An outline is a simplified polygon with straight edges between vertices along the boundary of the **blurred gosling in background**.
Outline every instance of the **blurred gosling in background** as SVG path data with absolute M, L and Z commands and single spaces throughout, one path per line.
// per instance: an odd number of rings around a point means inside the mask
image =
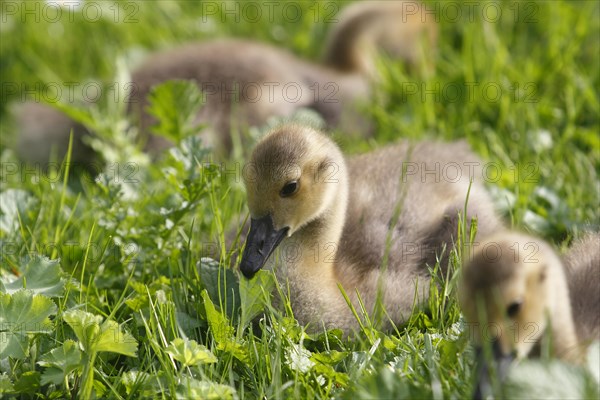
M 165 138 L 150 134 L 150 127 L 156 122 L 146 111 L 148 94 L 153 86 L 172 79 L 194 80 L 205 94 L 206 102 L 197 115 L 196 122 L 208 126 L 201 133 L 204 143 L 214 149 L 217 155 L 226 156 L 232 150 L 232 132 L 239 133 L 250 126 L 263 126 L 271 116 L 288 117 L 301 108 L 313 109 L 322 116 L 328 128 L 338 128 L 344 132 L 366 134 L 369 130 L 369 123 L 357 111 L 357 103 L 368 100 L 372 80 L 377 78 L 376 59 L 379 52 L 404 61 L 410 68 L 421 68 L 432 63 L 431 49 L 436 45 L 437 28 L 431 18 L 425 20 L 420 3 L 396 1 L 355 2 L 344 9 L 330 32 L 324 55 L 324 65 L 310 63 L 285 50 L 266 44 L 240 39 L 220 39 L 183 45 L 150 55 L 141 66 L 131 73 L 135 89 L 131 93 L 128 111 L 137 123 L 145 150 L 155 155 L 171 145 Z M 18 151 L 23 160 L 32 163 L 47 164 L 53 148 L 60 160 L 66 152 L 70 130 L 74 131 L 74 160 L 87 160 L 91 152 L 82 141 L 82 137 L 90 133 L 81 124 L 77 124 L 50 106 L 28 102 L 21 106 L 17 116 L 18 135 Z
M 553 356 L 578 365 L 584 362 L 586 346 L 592 341 L 600 339 L 600 233 L 589 234 L 574 244 L 567 254 L 563 262 L 548 243 L 527 235 L 511 232 L 503 232 L 488 238 L 478 246 L 473 256 L 463 267 L 459 298 L 464 315 L 471 328 L 479 359 L 479 370 L 476 383 L 475 398 L 482 398 L 491 392 L 490 373 L 486 363 L 484 346 L 489 345 L 497 375 L 501 381 L 506 375 L 513 359 L 526 357 L 531 354 L 539 353 L 541 340 L 549 339 Z

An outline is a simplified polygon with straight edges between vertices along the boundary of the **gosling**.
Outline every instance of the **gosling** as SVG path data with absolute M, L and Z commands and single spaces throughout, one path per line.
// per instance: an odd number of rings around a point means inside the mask
M 548 339 L 552 355 L 569 362 L 581 363 L 585 357 L 583 341 L 598 339 L 599 325 L 600 295 L 598 288 L 600 273 L 600 249 L 597 234 L 588 236 L 584 241 L 575 244 L 566 257 L 568 270 L 549 244 L 537 238 L 514 232 L 501 232 L 478 243 L 473 255 L 463 267 L 459 299 L 466 320 L 469 334 L 476 344 L 479 368 L 474 397 L 481 398 L 491 391 L 490 377 L 483 347 L 486 343 L 491 344 L 493 359 L 499 381 L 504 379 L 513 360 L 539 353 L 542 341 Z
M 376 305 L 381 304 L 389 317 L 380 322 L 381 329 L 389 329 L 406 321 L 415 306 L 419 307 L 428 297 L 431 277 L 427 265 L 434 266 L 438 257 L 441 267 L 445 268 L 459 221 L 458 212 L 464 210 L 467 193 L 470 189 L 466 220 L 477 217 L 479 234 L 488 235 L 502 226 L 480 181 L 482 163 L 470 150 L 465 142 L 448 143 L 424 142 L 413 144 L 405 142 L 346 160 L 337 145 L 325 135 L 305 126 L 289 124 L 273 130 L 257 144 L 245 169 L 244 179 L 251 219 L 250 228 L 240 264 L 240 271 L 249 279 L 270 260 L 279 278 L 288 281 L 292 309 L 298 321 L 316 328 L 339 328 L 348 334 L 366 322 L 364 317 L 355 318 L 340 289 L 346 293 L 353 307 L 359 310 L 359 296 L 369 314 L 373 316 Z M 450 179 L 430 172 L 447 165 L 463 166 L 463 170 Z M 278 246 L 281 250 L 279 259 L 270 256 Z

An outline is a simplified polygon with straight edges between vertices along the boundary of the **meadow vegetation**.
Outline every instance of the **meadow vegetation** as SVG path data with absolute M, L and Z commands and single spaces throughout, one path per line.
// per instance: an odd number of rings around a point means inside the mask
M 238 271 L 230 265 L 244 243 L 226 241 L 227 233 L 240 226 L 248 215 L 240 172 L 249 149 L 237 147 L 228 163 L 212 162 L 211 153 L 194 138 L 191 117 L 203 102 L 195 86 L 185 82 L 170 82 L 154 90 L 153 112 L 160 122 L 158 131 L 178 144 L 157 160 L 150 160 L 135 143 L 135 131 L 128 128 L 124 90 L 129 70 L 148 52 L 191 40 L 238 36 L 272 43 L 313 61 L 319 58 L 326 33 L 344 2 L 280 2 L 258 19 L 253 15 L 237 18 L 227 10 L 243 9 L 245 3 L 91 1 L 103 15 L 77 7 L 56 21 L 43 14 L 46 2 L 2 2 L 1 97 L 0 286 L 0 397 L 33 398 L 272 398 L 466 398 L 472 391 L 473 351 L 455 297 L 455 275 L 437 278 L 428 305 L 391 333 L 367 325 L 355 338 L 345 338 L 335 329 L 322 334 L 308 334 L 287 308 L 278 311 L 269 306 L 267 293 L 275 287 L 273 275 L 263 270 L 253 281 L 238 278 Z M 488 165 L 488 187 L 509 226 L 544 237 L 562 252 L 582 231 L 600 229 L 600 168 L 600 4 L 594 1 L 428 2 L 441 26 L 434 70 L 428 73 L 410 72 L 400 63 L 382 57 L 374 98 L 361 109 L 377 125 L 374 139 L 350 139 L 340 132 L 332 132 L 347 154 L 364 152 L 401 139 L 466 140 Z M 70 169 L 69 155 L 47 171 L 20 163 L 14 151 L 17 130 L 9 115 L 11 108 L 29 98 L 52 101 L 62 88 L 58 106 L 99 133 L 93 144 L 105 160 L 93 176 Z M 523 364 L 507 390 L 525 397 L 568 394 L 577 397 L 598 397 L 598 384 L 588 368 L 567 366 L 545 357 Z M 104 98 L 93 110 L 66 104 L 66 87 L 101 81 Z M 450 261 L 453 272 L 459 268 L 468 238 L 460 231 Z M 26 5 L 39 4 L 38 14 L 21 14 Z M 266 127 L 239 133 L 258 138 Z M 318 125 L 318 117 L 300 115 L 304 118 Z M 296 11 L 281 12 L 291 3 Z

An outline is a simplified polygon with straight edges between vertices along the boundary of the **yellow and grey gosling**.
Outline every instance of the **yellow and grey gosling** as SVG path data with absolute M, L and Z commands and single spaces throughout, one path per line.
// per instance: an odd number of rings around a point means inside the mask
M 482 347 L 490 344 L 499 378 L 503 379 L 513 359 L 522 358 L 539 351 L 539 346 L 543 338 L 549 338 L 553 355 L 572 363 L 583 363 L 585 356 L 585 343 L 599 338 L 600 286 L 600 250 L 598 234 L 590 234 L 574 244 L 565 257 L 565 264 L 548 243 L 525 234 L 506 231 L 488 237 L 476 247 L 472 257 L 463 267 L 459 298 L 464 315 L 468 323 L 468 330 L 477 347 L 480 359 L 475 394 L 476 398 L 484 397 L 490 390 L 489 372 Z
M 416 298 L 418 306 L 428 298 L 430 274 L 426 265 L 434 266 L 437 254 L 446 246 L 441 266 L 447 266 L 447 256 L 458 225 L 457 213 L 463 210 L 471 176 L 474 180 L 470 193 L 467 218 L 478 217 L 480 234 L 488 235 L 502 227 L 480 180 L 482 163 L 470 150 L 465 142 L 445 143 L 434 142 L 400 143 L 369 153 L 346 159 L 336 144 L 327 136 L 311 128 L 289 123 L 273 130 L 257 144 L 246 167 L 244 177 L 251 220 L 251 225 L 240 265 L 241 272 L 249 279 L 268 262 L 275 265 L 277 274 L 289 283 L 291 303 L 295 317 L 303 324 L 311 324 L 313 329 L 322 327 L 338 328 L 349 334 L 359 326 L 337 285 L 342 287 L 358 310 L 358 294 L 371 314 L 379 296 L 390 320 L 383 321 L 383 330 L 402 323 L 410 316 Z M 451 180 L 423 172 L 452 164 L 473 167 L 471 175 L 465 167 L 461 175 Z M 280 248 L 280 257 L 270 257 L 276 248 Z

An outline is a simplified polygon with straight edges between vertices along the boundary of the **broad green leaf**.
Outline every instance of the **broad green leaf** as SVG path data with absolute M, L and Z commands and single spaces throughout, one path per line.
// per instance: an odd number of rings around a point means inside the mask
M 19 229 L 19 217 L 23 218 L 27 210 L 31 208 L 33 203 L 37 201 L 25 191 L 20 189 L 9 189 L 4 191 L 0 192 L 0 231 L 3 231 L 8 234 L 11 234 Z
M 152 132 L 165 137 L 173 142 L 178 143 L 187 136 L 197 133 L 198 127 L 193 125 L 197 114 L 204 102 L 203 96 L 197 85 L 191 81 L 177 80 L 171 80 L 156 86 L 152 89 L 148 97 L 150 104 L 146 110 L 158 120 L 158 124 L 152 128 Z
M 216 310 L 206 290 L 203 290 L 201 294 L 203 299 L 209 325 L 215 339 L 218 343 L 223 342 L 227 342 L 233 338 L 234 330 L 225 316 L 220 312 Z
M 103 351 L 117 353 L 132 357 L 136 357 L 137 347 L 137 342 L 132 335 L 124 331 L 120 325 L 116 322 L 111 320 L 106 320 L 101 326 L 101 330 L 100 335 L 96 344 L 96 351 L 101 352 Z
M 21 393 L 34 394 L 39 392 L 40 388 L 40 373 L 36 371 L 27 371 L 22 374 L 17 380 L 14 384 L 14 393 Z
M 193 317 L 182 311 L 176 311 L 175 316 L 178 328 L 187 335 L 193 335 L 194 330 L 202 326 L 207 327 L 205 322 Z
M 49 333 L 53 327 L 48 317 L 56 313 L 57 308 L 50 298 L 40 295 L 34 295 L 32 291 L 26 290 L 21 290 L 12 294 L 0 293 L 0 359 L 8 357 L 23 358 L 28 355 L 29 334 L 40 333 Z
M 293 319 L 289 318 L 291 321 L 281 325 L 285 328 L 287 335 L 290 331 L 293 338 L 294 336 L 296 341 L 303 340 L 305 343 L 307 348 L 311 349 L 313 352 L 317 349 L 321 349 L 322 353 L 318 354 L 330 354 L 330 348 L 344 348 L 344 335 L 342 330 L 338 329 L 332 329 L 325 332 L 321 332 L 316 335 L 307 335 L 300 327 L 296 328 L 291 322 L 295 323 L 297 326 L 297 322 Z M 331 351 L 332 354 L 336 354 L 336 351 Z
M 177 390 L 178 398 L 195 399 L 207 399 L 211 400 L 232 399 L 237 397 L 236 394 L 235 389 L 229 386 L 207 381 L 201 381 L 191 378 L 185 377 L 182 381 Z
M 234 329 L 226 317 L 220 312 L 216 310 L 206 290 L 203 290 L 201 295 L 203 299 L 209 326 L 217 343 L 217 348 L 231 354 L 242 362 L 249 362 L 250 360 L 247 352 L 242 343 L 239 343 L 234 336 Z
M 100 332 L 100 325 L 103 318 L 81 310 L 72 310 L 64 313 L 63 318 L 68 325 L 72 328 L 84 351 L 89 353 L 95 350 L 94 344 Z
M 312 369 L 313 372 L 334 382 L 338 385 L 344 387 L 348 386 L 349 379 L 348 375 L 344 373 L 338 372 L 330 365 L 324 364 L 316 364 Z
M 80 310 L 72 310 L 63 314 L 64 319 L 74 331 L 85 352 L 112 352 L 121 354 L 132 357 L 135 357 L 137 350 L 137 341 L 130 334 L 126 332 L 115 322 L 111 320 L 102 321 L 102 317 Z
M 81 362 L 82 354 L 76 342 L 72 340 L 66 340 L 61 347 L 56 348 L 43 355 L 38 362 L 39 365 L 46 368 L 43 373 L 41 381 L 42 385 L 49 383 L 59 384 L 64 381 L 65 376 L 76 370 L 80 370 L 84 367 Z
M 199 344 L 193 340 L 190 341 L 179 338 L 175 338 L 166 349 L 167 353 L 171 354 L 175 359 L 186 366 L 190 366 L 200 364 L 217 362 L 217 358 L 204 346 Z
M 221 267 L 217 261 L 205 257 L 201 259 L 198 269 L 203 286 L 207 291 L 211 299 L 214 304 L 222 305 L 226 312 L 226 315 L 236 323 L 237 310 L 240 305 L 240 297 L 238 281 L 237 277 L 231 269 Z
M 0 377 L 0 395 L 4 393 L 10 393 L 14 391 L 14 387 L 10 379 L 7 375 L 1 374 Z
M 93 381 L 93 387 L 95 395 L 96 398 L 100 399 L 105 397 L 107 391 L 107 387 L 101 381 L 97 379 Z
M 0 359 L 10 357 L 16 358 L 23 359 L 29 354 L 28 347 L 29 343 L 27 335 L 21 335 L 16 333 L 3 331 L 4 332 L 0 332 Z
M 259 271 L 253 279 L 240 279 L 240 285 L 241 315 L 241 326 L 245 327 L 258 315 L 263 311 L 268 298 L 272 292 L 275 286 L 275 280 L 271 272 L 264 271 Z
M 149 303 L 149 299 L 147 294 L 135 294 L 132 298 L 125 300 L 125 304 L 132 310 L 135 312 L 137 312 L 144 308 L 148 307 Z
M 330 365 L 334 365 L 338 363 L 344 359 L 348 356 L 348 352 L 343 352 L 332 350 L 328 351 L 315 353 L 311 356 L 311 360 L 321 363 Z
M 349 353 L 347 352 L 341 352 L 333 350 L 318 353 L 314 353 L 310 356 L 310 360 L 314 362 L 315 364 L 312 369 L 316 373 L 321 375 L 341 386 L 347 386 L 349 378 L 347 374 L 335 371 L 334 365 L 339 363 L 347 357 Z
M 51 297 L 57 297 L 63 295 L 65 284 L 65 280 L 61 278 L 62 272 L 58 260 L 51 260 L 45 256 L 35 255 L 26 265 L 23 269 L 23 274 L 17 279 L 9 283 L 4 283 L 4 291 L 10 294 L 14 293 L 19 290 L 25 288 L 32 291 L 36 294 L 42 294 Z

